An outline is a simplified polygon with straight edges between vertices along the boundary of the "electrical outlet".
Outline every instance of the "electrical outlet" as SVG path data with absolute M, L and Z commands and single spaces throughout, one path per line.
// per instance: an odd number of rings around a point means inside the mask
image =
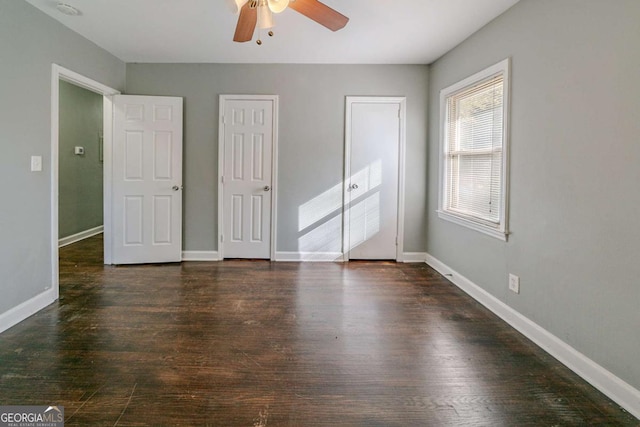
M 519 294 L 520 290 L 520 277 L 513 274 L 509 274 L 509 289 L 514 292 L 518 294 Z
M 42 157 L 40 156 L 31 156 L 31 171 L 35 172 L 39 172 L 42 171 Z

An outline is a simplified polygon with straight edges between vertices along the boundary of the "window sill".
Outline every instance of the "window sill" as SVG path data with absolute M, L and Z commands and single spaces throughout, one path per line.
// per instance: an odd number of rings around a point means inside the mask
M 442 210 L 437 211 L 439 218 L 465 227 L 482 233 L 506 242 L 508 238 L 508 232 L 471 220 L 465 218 Z

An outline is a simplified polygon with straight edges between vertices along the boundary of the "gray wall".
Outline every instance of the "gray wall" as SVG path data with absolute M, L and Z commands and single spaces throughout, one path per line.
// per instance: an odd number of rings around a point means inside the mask
M 59 238 L 65 237 L 103 225 L 103 164 L 100 160 L 100 151 L 99 137 L 102 133 L 103 125 L 103 96 L 61 80 L 59 90 L 59 148 L 58 152 L 59 166 Z M 74 155 L 74 146 L 82 146 L 86 150 L 84 155 Z
M 220 94 L 279 94 L 279 130 L 277 251 L 298 251 L 297 207 L 338 184 L 343 178 L 345 96 L 353 95 L 407 96 L 407 138 L 405 252 L 425 252 L 426 162 L 426 139 L 428 66 L 330 65 L 254 65 L 206 64 L 127 64 L 127 94 L 183 96 L 185 100 L 184 187 L 184 250 L 217 250 L 217 203 L 218 99 Z M 332 239 L 341 239 L 338 231 Z
M 117 89 L 123 88 L 125 81 L 125 64 L 90 42 L 67 29 L 24 1 L 0 0 L 0 180 L 4 185 L 0 216 L 0 314 L 41 293 L 52 286 L 51 245 L 51 138 L 50 134 L 51 100 L 51 65 L 56 63 Z M 31 155 L 43 155 L 43 172 L 30 172 L 30 159 Z
M 428 252 L 636 388 L 640 388 L 640 332 L 640 287 L 638 282 L 640 275 L 640 146 L 640 85 L 638 81 L 640 66 L 640 2 L 636 0 L 522 0 L 511 9 L 432 65 L 430 75 Z M 437 218 L 439 121 L 438 98 L 441 89 L 506 57 L 512 57 L 511 174 L 510 228 L 513 233 L 505 243 Z M 506 275 L 510 272 L 521 276 L 521 292 L 518 296 L 508 291 Z

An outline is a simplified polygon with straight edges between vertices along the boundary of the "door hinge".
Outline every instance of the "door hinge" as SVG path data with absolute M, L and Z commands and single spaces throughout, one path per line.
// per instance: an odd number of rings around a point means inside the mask
M 221 183 L 224 184 L 224 176 L 221 176 Z
M 398 238 L 396 235 L 395 242 L 396 247 L 398 244 Z
M 224 116 L 221 116 L 221 122 L 226 125 L 227 124 L 227 120 L 226 115 L 222 115 Z
M 224 236 L 222 235 L 220 235 L 220 242 L 223 243 L 224 241 Z

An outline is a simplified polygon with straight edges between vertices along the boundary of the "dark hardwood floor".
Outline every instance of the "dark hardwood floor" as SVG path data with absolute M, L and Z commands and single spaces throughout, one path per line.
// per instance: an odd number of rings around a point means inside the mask
M 59 404 L 65 407 L 66 425 L 153 426 L 187 425 L 202 426 L 529 426 L 639 425 L 638 421 L 425 265 L 382 262 L 320 263 L 272 263 L 264 261 L 235 261 L 113 267 L 102 265 L 101 238 L 96 237 L 60 250 L 60 301 L 0 335 L 0 404 Z

